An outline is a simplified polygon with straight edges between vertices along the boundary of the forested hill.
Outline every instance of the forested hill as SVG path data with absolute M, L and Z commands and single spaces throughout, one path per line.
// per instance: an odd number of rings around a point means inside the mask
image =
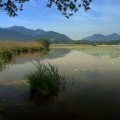
M 45 31 L 41 29 L 37 29 L 35 30 L 30 29 L 20 26 L 12 26 L 14 27 L 4 28 L 0 28 L 0 39 L 15 40 L 24 41 L 28 40 L 32 40 L 40 38 L 44 38 L 49 40 L 50 42 L 57 43 L 65 43 L 73 41 L 67 36 L 63 34 L 58 33 L 53 31 Z

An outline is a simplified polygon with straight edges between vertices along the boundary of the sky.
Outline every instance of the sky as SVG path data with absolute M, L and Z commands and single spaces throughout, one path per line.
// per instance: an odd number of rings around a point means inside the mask
M 34 29 L 42 29 L 46 31 L 54 31 L 63 34 L 67 35 L 69 37 L 74 40 L 79 40 L 85 37 L 90 36 L 94 34 L 101 34 L 108 35 L 114 33 L 116 33 L 120 35 L 120 11 L 119 13 L 120 5 L 120 0 L 92 0 L 91 4 L 90 5 L 91 9 L 89 11 L 85 12 L 83 8 L 80 8 L 78 12 L 68 19 L 62 15 L 62 14 L 57 8 L 54 4 L 52 8 L 50 8 L 46 7 L 47 1 L 49 0 L 30 0 L 30 2 L 26 2 L 23 7 L 23 11 L 19 11 L 17 17 L 9 17 L 6 13 L 5 11 L 0 12 L 0 17 L 1 15 L 0 22 L 0 27 L 5 28 L 13 26 L 23 26 L 27 28 Z

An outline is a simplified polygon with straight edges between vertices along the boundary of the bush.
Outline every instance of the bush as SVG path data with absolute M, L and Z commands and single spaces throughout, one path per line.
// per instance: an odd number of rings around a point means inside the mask
M 25 47 L 23 47 L 22 50 L 23 53 L 25 53 L 29 52 L 29 48 Z
M 65 84 L 65 77 L 64 75 L 60 75 L 58 70 L 58 66 L 52 65 L 47 61 L 47 65 L 43 64 L 45 63 L 43 62 L 38 59 L 35 60 L 36 63 L 32 62 L 36 67 L 37 69 L 37 71 L 35 71 L 27 75 L 27 79 L 29 80 L 31 91 L 36 93 L 40 93 L 42 95 L 47 96 L 45 95 L 50 95 L 57 94 L 61 87 L 63 87 Z
M 12 51 L 11 51 L 7 49 L 3 49 L 5 50 L 1 50 L 0 53 L 0 58 L 3 59 L 11 59 L 12 57 Z
M 44 39 L 37 39 L 36 41 L 40 42 L 43 46 L 45 48 L 49 48 L 49 44 L 50 44 L 48 40 Z

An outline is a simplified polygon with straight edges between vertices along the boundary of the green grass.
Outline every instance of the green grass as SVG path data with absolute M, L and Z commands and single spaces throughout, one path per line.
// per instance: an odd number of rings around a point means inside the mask
M 60 75 L 58 68 L 58 66 L 50 64 L 47 60 L 46 64 L 47 62 L 47 66 L 44 62 L 45 61 L 40 61 L 40 59 L 35 59 L 35 62 L 31 62 L 36 66 L 37 70 L 27 75 L 27 79 L 28 79 L 30 84 L 30 88 L 32 92 L 39 93 L 44 96 L 49 95 L 57 94 L 60 90 L 63 86 L 64 88 L 65 82 L 65 75 Z
M 4 60 L 8 59 L 11 59 L 13 54 L 12 55 L 12 51 L 8 49 L 2 49 L 4 50 L 0 51 L 0 59 L 6 59 Z

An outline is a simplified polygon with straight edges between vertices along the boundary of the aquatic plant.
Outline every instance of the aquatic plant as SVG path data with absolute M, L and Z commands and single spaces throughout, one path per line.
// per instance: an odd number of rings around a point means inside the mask
M 11 59 L 12 57 L 12 51 L 8 49 L 4 49 L 0 51 L 0 59 Z
M 44 61 L 42 61 L 39 59 L 35 59 L 35 62 L 31 61 L 36 67 L 37 69 L 36 71 L 32 72 L 31 73 L 27 75 L 27 78 L 29 81 L 31 92 L 40 93 L 42 95 L 47 96 L 45 95 L 50 95 L 57 94 L 60 90 L 61 88 L 65 86 L 65 75 L 60 75 L 58 68 L 58 66 L 50 64 L 47 60 L 47 65 L 45 65 Z

